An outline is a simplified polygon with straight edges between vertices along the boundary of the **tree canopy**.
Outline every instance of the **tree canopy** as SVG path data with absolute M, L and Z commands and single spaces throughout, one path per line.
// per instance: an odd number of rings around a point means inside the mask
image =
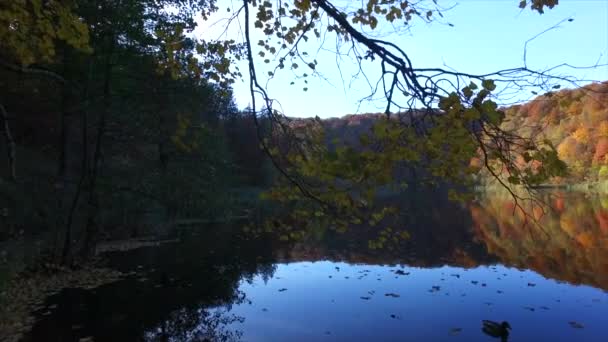
M 439 1 L 368 0 L 356 6 L 325 0 L 268 1 L 246 0 L 232 9 L 226 25 L 240 25 L 242 35 L 221 40 L 203 39 L 194 35 L 194 29 L 211 15 L 223 9 L 223 4 L 210 0 L 175 0 L 107 1 L 102 4 L 86 1 L 17 0 L 0 4 L 1 64 L 6 71 L 49 77 L 62 84 L 60 110 L 62 114 L 62 132 L 70 132 L 70 114 L 80 110 L 85 126 L 88 114 L 95 115 L 97 130 L 88 135 L 83 131 L 83 150 L 81 170 L 89 170 L 88 176 L 74 183 L 88 183 L 89 207 L 96 208 L 96 189 L 104 154 L 103 142 L 112 126 L 112 112 L 135 105 L 138 114 L 147 113 L 157 121 L 159 172 L 167 176 L 168 150 L 187 154 L 199 149 L 210 153 L 215 147 L 202 146 L 201 137 L 218 129 L 206 130 L 198 115 L 204 110 L 199 103 L 182 106 L 205 92 L 219 111 L 230 107 L 231 85 L 238 79 L 250 81 L 251 107 L 246 111 L 256 127 L 260 148 L 266 153 L 282 177 L 265 196 L 288 206 L 290 215 L 284 223 L 268 223 L 289 228 L 293 223 L 331 217 L 338 230 L 352 224 L 376 224 L 395 211 L 387 206 L 376 204 L 380 192 L 408 187 L 415 183 L 435 186 L 448 183 L 451 198 L 461 198 L 478 173 L 487 172 L 507 188 L 517 185 L 529 187 L 567 173 L 553 140 L 503 129 L 504 113 L 499 107 L 501 92 L 504 88 L 550 93 L 564 84 L 576 84 L 576 78 L 551 73 L 553 69 L 533 70 L 525 66 L 482 74 L 471 74 L 439 67 L 421 68 L 409 57 L 407 48 L 369 33 L 388 25 L 409 25 L 417 21 L 449 24 L 441 19 L 449 14 Z M 385 117 L 353 144 L 331 137 L 319 120 L 311 120 L 302 125 L 289 119 L 289 113 L 281 113 L 258 76 L 262 66 L 270 67 L 269 76 L 288 71 L 294 73 L 294 83 L 302 83 L 302 92 L 308 89 L 308 77 L 322 77 L 316 73 L 319 62 L 307 48 L 307 41 L 322 43 L 330 37 L 336 42 L 336 55 L 347 49 L 346 55 L 361 71 L 362 77 L 376 76 L 371 96 L 382 98 L 385 103 Z M 557 0 L 513 1 L 513 8 L 541 13 L 559 4 Z M 144 119 L 138 118 L 129 123 L 144 137 L 151 136 Z M 138 102 L 132 90 L 134 86 L 144 94 L 153 96 L 153 101 Z M 61 151 L 60 174 L 65 176 L 71 160 Z M 581 127 L 572 138 L 578 143 L 590 137 Z M 244 75 L 237 64 L 240 59 L 248 62 L 248 72 Z M 160 196 L 169 200 L 171 186 L 166 185 Z M 68 146 L 70 138 L 64 133 L 61 144 Z M 254 42 L 254 31 L 264 38 Z M 417 175 L 414 182 L 405 173 Z M 122 128 L 130 127 L 118 119 Z

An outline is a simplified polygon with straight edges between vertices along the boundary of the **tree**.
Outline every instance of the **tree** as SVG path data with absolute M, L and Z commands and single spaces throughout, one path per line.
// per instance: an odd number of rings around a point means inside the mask
M 7 202 L 24 203 L 23 211 L 57 215 L 56 219 L 47 216 L 42 225 L 55 225 L 57 236 L 51 252 L 67 265 L 77 256 L 88 257 L 94 249 L 95 242 L 108 230 L 116 232 L 133 221 L 135 226 L 146 220 L 151 207 L 169 217 L 197 213 L 209 217 L 222 214 L 221 206 L 232 166 L 221 121 L 235 111 L 230 85 L 238 74 L 231 63 L 239 54 L 240 45 L 229 41 L 198 41 L 188 36 L 196 26 L 196 19 L 217 10 L 214 1 L 166 0 L 121 1 L 113 0 L 100 3 L 79 0 L 67 1 L 20 0 L 0 3 L 0 64 L 2 76 L 2 101 L 6 100 L 8 105 L 0 107 L 3 119 L 10 113 L 19 126 L 33 132 L 39 145 L 26 146 L 22 138 L 5 129 L 7 145 L 13 148 L 8 160 L 14 170 L 14 145 L 45 157 L 34 160 L 45 173 L 39 174 L 24 166 L 24 179 L 12 188 L 8 198 L 16 199 L 19 194 L 30 194 L 33 180 L 46 184 L 35 196 L 49 208 L 42 208 L 34 201 L 12 200 Z M 55 174 L 47 173 L 48 159 L 56 158 L 59 171 Z M 23 221 L 15 223 L 33 230 L 36 225 Z M 45 187 L 56 178 L 60 179 L 54 190 Z M 122 236 L 137 235 L 136 228 L 126 230 Z M 8 127 L 8 121 L 4 119 L 2 127 Z M 43 154 L 42 145 L 49 145 Z
M 298 0 L 276 4 L 270 2 L 245 1 L 237 13 L 243 12 L 253 112 L 271 117 L 272 126 L 270 135 L 261 140 L 261 145 L 281 172 L 284 182 L 267 194 L 271 198 L 305 210 L 293 210 L 292 220 L 310 222 L 309 217 L 339 217 L 335 223 L 340 229 L 359 222 L 378 223 L 391 209 L 383 206 L 373 209 L 376 188 L 394 185 L 408 186 L 407 182 L 394 181 L 395 170 L 400 167 L 426 171 L 422 184 L 470 185 L 474 168 L 468 168 L 470 159 L 479 151 L 484 170 L 509 190 L 511 185 L 522 185 L 528 188 L 549 178 L 566 174 L 566 168 L 552 145 L 537 134 L 527 137 L 503 130 L 500 125 L 505 117 L 495 101 L 497 88 L 512 86 L 523 91 L 528 88 L 549 92 L 560 87 L 560 82 L 575 82 L 572 78 L 551 75 L 548 71 L 530 70 L 525 63 L 522 67 L 478 75 L 440 68 L 417 68 L 404 49 L 390 41 L 379 39 L 367 33 L 385 25 L 400 23 L 408 24 L 416 20 L 431 22 L 437 16 L 443 16 L 441 7 L 435 2 L 384 1 L 368 0 L 356 9 L 342 10 L 336 2 L 324 0 Z M 363 149 L 355 149 L 347 144 L 328 143 L 322 122 L 311 122 L 306 128 L 295 127 L 274 107 L 271 96 L 258 80 L 251 30 L 260 30 L 266 37 L 256 43 L 263 48 L 258 54 L 265 65 L 278 60 L 270 76 L 287 69 L 304 81 L 302 91 L 308 91 L 306 78 L 315 74 L 319 62 L 309 55 L 303 45 L 307 40 L 334 35 L 338 53 L 344 48 L 362 73 L 377 67 L 376 86 L 369 97 L 382 97 L 385 102 L 385 120 L 379 120 L 369 135 L 362 138 Z M 529 8 L 540 13 L 557 5 L 557 0 L 519 1 L 520 8 Z M 520 170 L 517 165 L 518 156 L 539 167 Z M 460 197 L 458 192 L 451 191 L 452 198 Z M 285 139 L 294 142 L 285 145 Z

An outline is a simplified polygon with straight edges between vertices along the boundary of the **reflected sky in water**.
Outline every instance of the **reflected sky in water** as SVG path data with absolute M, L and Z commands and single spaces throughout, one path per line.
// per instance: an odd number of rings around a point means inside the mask
M 402 267 L 389 267 L 326 262 L 300 262 L 279 265 L 272 279 L 267 284 L 257 277 L 252 284 L 245 282 L 240 286 L 252 303 L 233 308 L 234 313 L 247 318 L 240 327 L 245 341 L 299 341 L 322 340 L 364 341 L 368 340 L 401 341 L 407 340 L 460 341 L 481 341 L 492 340 L 481 332 L 481 320 L 509 321 L 513 328 L 510 341 L 560 341 L 569 340 L 602 341 L 608 309 L 608 296 L 603 291 L 586 286 L 575 287 L 544 278 L 536 273 L 498 266 L 465 269 L 454 267 L 444 267 L 429 269 Z M 573 321 L 582 324 L 584 328 L 574 328 L 569 324 Z M 401 270 L 409 275 L 396 275 L 395 270 Z
M 432 205 L 417 198 L 406 225 L 412 239 L 394 249 L 368 249 L 369 231 L 340 234 L 322 228 L 301 241 L 285 243 L 271 237 L 252 239 L 238 225 L 227 227 L 206 227 L 196 235 L 184 237 L 181 242 L 109 255 L 109 263 L 126 271 L 137 271 L 137 276 L 93 290 L 66 290 L 50 299 L 38 314 L 40 320 L 29 337 L 30 341 L 76 341 L 89 336 L 98 341 L 492 341 L 481 332 L 482 320 L 508 321 L 513 329 L 508 341 L 605 341 L 608 315 L 608 217 L 608 201 L 586 196 L 557 194 L 546 199 L 552 206 L 540 220 L 544 233 L 538 234 L 515 213 L 509 198 L 487 198 L 467 206 L 431 201 Z

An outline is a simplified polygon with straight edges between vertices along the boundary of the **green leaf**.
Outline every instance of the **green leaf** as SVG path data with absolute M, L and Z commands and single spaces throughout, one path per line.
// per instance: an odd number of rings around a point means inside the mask
M 467 100 L 471 98 L 473 96 L 473 92 L 471 88 L 470 87 L 466 87 L 462 89 L 462 93 L 463 93 Z
M 492 80 L 487 79 L 482 81 L 482 87 L 487 90 L 490 91 L 492 91 L 496 89 L 496 86 L 493 80 Z

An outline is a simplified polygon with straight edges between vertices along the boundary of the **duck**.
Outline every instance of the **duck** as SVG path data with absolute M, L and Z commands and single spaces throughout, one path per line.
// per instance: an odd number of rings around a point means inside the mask
M 483 320 L 482 323 L 483 324 L 482 331 L 486 334 L 493 337 L 502 339 L 500 341 L 507 342 L 511 328 L 510 324 L 508 322 L 504 321 L 500 323 L 488 320 Z

